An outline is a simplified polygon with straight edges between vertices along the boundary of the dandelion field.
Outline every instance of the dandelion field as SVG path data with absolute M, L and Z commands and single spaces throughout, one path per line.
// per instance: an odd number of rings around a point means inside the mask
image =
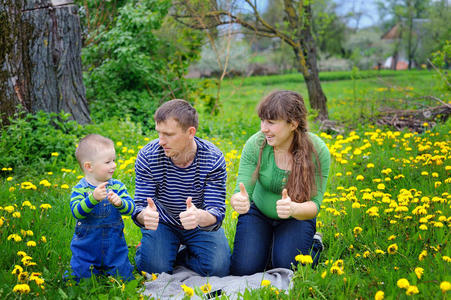
M 430 72 L 405 73 L 392 78 L 384 77 L 390 86 L 375 78 L 328 81 L 324 84 L 331 119 L 345 120 L 347 128 L 343 134 L 320 132 L 315 124 L 311 123 L 311 130 L 321 136 L 330 149 L 332 161 L 327 190 L 317 222 L 317 230 L 322 233 L 325 246 L 318 267 L 313 269 L 307 264 L 296 268 L 291 291 L 280 291 L 271 286 L 271 282 L 262 282 L 262 289 L 244 292 L 243 299 L 449 299 L 451 286 L 451 252 L 448 240 L 451 223 L 451 121 L 435 124 L 425 122 L 421 133 L 378 127 L 362 121 L 380 106 L 391 105 L 397 107 L 419 107 L 432 104 L 421 98 L 426 95 L 435 95 L 450 104 L 450 94 L 436 91 Z M 85 299 L 139 299 L 144 276 L 135 272 L 136 280 L 126 283 L 114 278 L 102 278 L 83 281 L 79 285 L 63 280 L 63 273 L 69 269 L 70 253 L 69 247 L 75 223 L 69 208 L 70 189 L 79 179 L 82 174 L 75 162 L 56 151 L 50 151 L 37 168 L 30 168 L 26 173 L 12 166 L 0 166 L 0 238 L 2 242 L 2 255 L 0 259 L 0 298 Z M 232 247 L 237 216 L 228 203 L 235 186 L 241 149 L 246 139 L 259 129 L 259 121 L 255 113 L 256 103 L 272 89 L 293 89 L 306 96 L 305 84 L 279 79 L 273 85 L 269 79 L 247 79 L 235 79 L 224 82 L 222 93 L 222 109 L 218 116 L 211 116 L 203 112 L 201 103 L 196 103 L 200 116 L 199 136 L 215 143 L 223 152 L 226 159 L 228 175 L 227 188 L 227 213 L 223 225 Z M 113 126 L 102 124 L 89 125 L 88 131 L 100 133 L 110 137 L 116 142 L 117 166 L 115 177 L 125 183 L 132 196 L 134 191 L 134 161 L 140 148 L 156 136 L 154 132 L 137 130 L 136 126 L 125 121 L 116 121 L 121 123 L 119 134 Z M 130 219 L 125 219 L 125 234 L 129 248 L 130 261 L 134 263 L 135 247 L 140 239 L 140 232 Z M 201 296 L 206 289 L 181 287 L 179 292 L 188 299 L 193 292 Z

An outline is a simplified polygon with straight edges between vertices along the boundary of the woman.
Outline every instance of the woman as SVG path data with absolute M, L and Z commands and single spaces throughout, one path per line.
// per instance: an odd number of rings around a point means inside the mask
M 301 253 L 305 255 L 310 254 L 314 235 L 316 230 L 316 217 L 319 211 L 326 186 L 330 163 L 330 153 L 324 142 L 315 134 L 307 132 L 307 111 L 302 96 L 292 91 L 276 91 L 269 94 L 258 106 L 258 114 L 261 120 L 261 131 L 253 135 L 246 143 L 242 152 L 235 192 L 231 199 L 232 208 L 239 213 L 230 272 L 234 275 L 247 275 L 263 271 L 269 266 L 276 268 L 291 268 L 291 263 L 296 264 L 295 256 Z

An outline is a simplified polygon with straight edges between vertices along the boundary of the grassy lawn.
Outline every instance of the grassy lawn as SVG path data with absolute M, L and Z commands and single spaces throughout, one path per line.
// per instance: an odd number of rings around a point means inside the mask
M 305 299 L 309 298 L 330 299 L 373 299 L 377 292 L 383 292 L 386 299 L 447 299 L 446 282 L 451 282 L 449 232 L 451 222 L 450 195 L 451 174 L 450 149 L 451 120 L 433 127 L 426 123 L 422 134 L 376 127 L 367 121 L 384 106 L 402 109 L 439 105 L 423 96 L 433 95 L 450 104 L 450 94 L 436 90 L 434 74 L 428 71 L 388 72 L 376 76 L 371 72 L 342 72 L 322 74 L 322 86 L 327 96 L 330 118 L 341 122 L 346 130 L 343 134 L 320 133 L 315 123 L 311 122 L 311 130 L 321 136 L 327 144 L 333 157 L 327 190 L 317 222 L 318 230 L 322 232 L 326 248 L 316 269 L 305 266 L 297 267 L 293 281 L 294 287 L 291 291 L 279 291 L 268 286 L 241 296 L 245 299 Z M 125 284 L 113 278 L 86 281 L 78 286 L 62 280 L 63 273 L 68 270 L 71 253 L 69 247 L 75 222 L 69 207 L 70 189 L 79 179 L 81 172 L 73 159 L 54 154 L 52 149 L 38 167 L 23 173 L 24 167 L 1 166 L 0 187 L 0 237 L 2 241 L 2 256 L 0 260 L 0 298 L 28 298 L 139 298 L 143 277 L 136 273 L 137 280 Z M 196 103 L 200 116 L 199 136 L 215 143 L 224 153 L 227 164 L 227 213 L 223 225 L 232 247 L 237 216 L 228 203 L 235 186 L 241 149 L 248 137 L 259 130 L 260 122 L 255 112 L 256 105 L 263 96 L 275 89 L 286 89 L 298 91 L 307 98 L 306 86 L 296 73 L 288 75 L 230 79 L 223 82 L 221 93 L 221 112 L 214 117 L 203 112 L 203 103 Z M 132 195 L 134 191 L 134 160 L 140 148 L 157 135 L 153 132 L 126 121 L 106 121 L 105 123 L 89 125 L 88 131 L 110 136 L 116 143 L 119 163 L 114 177 L 124 182 Z M 129 246 L 130 260 L 134 262 L 135 247 L 140 239 L 140 232 L 130 219 L 125 219 L 125 235 Z M 31 291 L 23 294 L 12 290 L 20 284 L 26 284 Z M 141 132 L 150 132 L 145 137 Z

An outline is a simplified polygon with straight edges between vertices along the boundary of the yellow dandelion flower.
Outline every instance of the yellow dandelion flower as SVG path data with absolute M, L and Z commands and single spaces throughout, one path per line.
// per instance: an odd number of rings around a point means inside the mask
M 211 284 L 208 283 L 204 285 L 200 287 L 200 288 L 203 293 L 210 293 L 211 289 Z
M 442 256 L 442 260 L 449 263 L 451 262 L 451 257 L 447 256 Z
M 16 188 L 14 187 L 10 187 L 9 190 L 9 192 L 12 192 L 16 190 Z
M 53 207 L 49 204 L 41 204 L 40 206 L 41 210 L 47 210 Z
M 427 225 L 423 224 L 419 226 L 419 229 L 424 231 L 428 230 L 428 229 Z
M 59 155 L 59 153 L 57 152 L 52 152 L 51 155 L 53 157 L 58 157 Z
M 30 201 L 27 200 L 22 203 L 22 207 L 26 206 L 31 207 L 32 205 Z
M 418 256 L 419 261 L 425 260 L 423 259 L 427 256 L 427 252 L 428 251 L 424 250 L 419 254 L 419 258 Z
M 261 286 L 264 287 L 270 285 L 271 285 L 271 281 L 269 280 L 264 279 L 263 281 L 262 279 Z
M 15 287 L 14 285 L 13 292 L 24 294 L 28 294 L 30 292 L 30 288 L 28 284 L 17 284 Z
M 400 288 L 407 289 L 410 285 L 407 279 L 403 278 L 399 279 L 397 282 L 397 286 Z
M 6 180 L 8 181 L 12 181 L 13 179 L 13 177 L 9 176 L 9 178 L 8 176 Z
M 356 226 L 353 230 L 354 235 L 356 235 L 360 234 L 363 230 L 362 228 L 357 226 L 357 228 Z
M 339 267 L 334 265 L 334 266 L 331 267 L 330 270 L 331 273 L 334 274 L 340 275 L 344 274 L 344 271 L 340 268 Z
M 3 209 L 9 213 L 15 212 L 13 211 L 15 210 L 14 206 L 7 206 L 3 208 Z
M 419 292 L 419 290 L 417 286 L 414 286 L 412 285 L 408 287 L 406 291 L 406 295 L 410 295 L 408 296 L 412 295 L 420 293 Z
M 356 178 L 357 181 L 363 181 L 364 180 L 364 176 L 362 175 L 357 175 Z
M 238 219 L 236 218 L 240 215 L 235 211 L 233 211 L 231 216 L 233 220 L 234 219 Z
M 424 272 L 424 269 L 420 267 L 416 267 L 414 271 L 418 279 L 422 279 L 421 278 Z
M 28 241 L 26 245 L 29 247 L 36 247 L 36 242 L 34 241 Z
M 12 238 L 15 242 L 19 242 L 22 241 L 22 237 L 16 234 L 10 234 L 7 239 L 7 240 L 11 240 Z
M 383 300 L 384 298 L 384 292 L 379 290 L 380 291 L 376 292 L 375 296 L 375 300 Z
M 368 258 L 370 255 L 371 254 L 370 251 L 368 251 L 368 250 L 364 252 L 363 255 L 364 258 Z
M 388 249 L 387 247 L 387 252 L 392 255 L 397 253 L 398 247 L 396 243 L 394 244 L 389 245 Z
M 393 235 L 389 236 L 387 240 L 389 240 L 390 241 L 395 239 L 396 237 L 396 235 Z
M 41 236 L 41 240 L 44 244 L 45 242 L 46 244 L 47 240 L 45 236 Z
M 321 278 L 324 279 L 326 277 L 327 273 L 327 271 L 323 271 L 321 275 Z
M 302 264 L 312 264 L 313 262 L 312 257 L 309 255 L 304 255 L 300 254 L 295 257 L 295 260 L 301 263 Z
M 15 265 L 15 266 L 12 272 L 11 273 L 11 274 L 16 275 L 18 275 L 23 272 L 23 268 L 19 265 Z
M 386 252 L 380 249 L 376 249 L 375 252 L 377 254 L 379 254 L 384 255 L 385 253 Z
M 183 290 L 185 294 L 186 295 L 190 297 L 192 297 L 194 294 L 194 290 L 190 287 L 189 287 L 184 284 L 182 285 L 181 286 L 181 287 Z
M 442 291 L 442 293 L 446 293 L 447 291 L 451 290 L 451 283 L 447 281 L 443 281 L 442 283 L 441 281 L 440 288 Z
M 386 189 L 385 188 L 385 184 L 381 183 L 380 182 L 377 186 L 377 189 L 382 190 Z
M 20 218 L 21 217 L 21 213 L 19 212 L 13 212 L 12 216 L 15 218 Z
M 60 187 L 63 189 L 69 189 L 69 185 L 65 184 L 62 184 Z
M 366 167 L 369 168 L 373 168 L 376 166 L 372 163 L 368 163 Z

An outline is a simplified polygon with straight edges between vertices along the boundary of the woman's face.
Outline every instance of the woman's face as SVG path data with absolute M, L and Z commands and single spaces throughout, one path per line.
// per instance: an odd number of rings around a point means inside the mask
M 261 132 L 265 135 L 267 143 L 275 148 L 283 150 L 288 150 L 292 142 L 294 134 L 294 130 L 297 128 L 297 124 L 293 122 L 288 122 L 285 120 L 278 119 L 280 120 L 261 120 Z

